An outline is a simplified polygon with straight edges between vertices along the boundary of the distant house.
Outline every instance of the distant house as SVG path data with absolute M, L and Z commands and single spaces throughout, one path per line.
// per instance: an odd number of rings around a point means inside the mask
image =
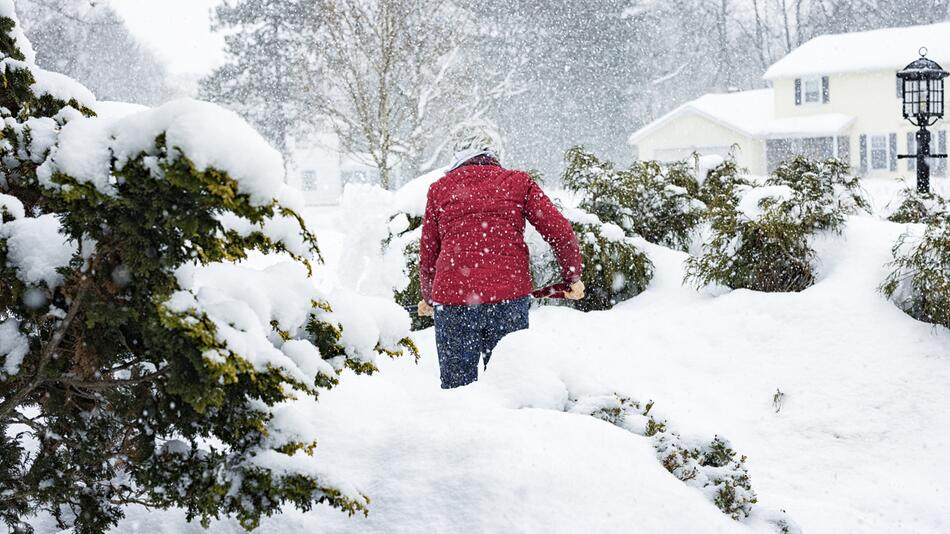
M 337 203 L 344 187 L 348 183 L 358 183 L 379 184 L 379 171 L 369 156 L 351 155 L 340 152 L 336 136 L 331 133 L 319 134 L 305 142 L 296 142 L 291 148 L 292 155 L 288 168 L 287 179 L 289 184 L 303 193 L 307 205 L 328 205 Z
M 937 24 L 823 36 L 812 39 L 771 66 L 763 76 L 773 88 L 721 94 L 708 94 L 685 104 L 645 126 L 630 136 L 629 143 L 636 146 L 639 158 L 670 162 L 684 159 L 693 153 L 726 155 L 734 146 L 738 163 L 754 174 L 765 174 L 782 161 L 798 154 L 821 158 L 836 157 L 848 161 L 857 172 L 867 177 L 893 177 L 914 170 L 915 160 L 897 160 L 897 154 L 915 151 L 914 127 L 902 119 L 900 86 L 895 73 L 917 57 L 920 46 L 928 47 L 928 57 L 946 66 L 950 65 L 950 26 L 949 22 Z M 946 154 L 949 123 L 939 122 L 933 130 L 933 150 Z M 932 164 L 933 176 L 947 176 L 947 160 L 935 159 Z

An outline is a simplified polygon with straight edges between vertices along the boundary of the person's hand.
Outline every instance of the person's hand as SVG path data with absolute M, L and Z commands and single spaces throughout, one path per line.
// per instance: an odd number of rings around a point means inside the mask
M 418 315 L 424 317 L 432 317 L 434 313 L 433 307 L 424 301 L 419 301 L 417 308 Z
M 579 300 L 584 298 L 585 294 L 585 287 L 583 281 L 577 281 L 572 283 L 570 287 L 564 294 L 565 298 L 571 300 Z

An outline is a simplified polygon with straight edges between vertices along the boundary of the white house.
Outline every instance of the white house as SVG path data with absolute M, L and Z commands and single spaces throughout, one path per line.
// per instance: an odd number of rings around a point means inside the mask
M 307 205 L 327 205 L 337 203 L 346 183 L 368 183 L 375 184 L 379 182 L 379 172 L 369 156 L 363 157 L 344 154 L 339 151 L 337 137 L 331 133 L 321 133 L 304 142 L 297 142 L 291 147 L 292 155 L 287 171 L 288 183 L 302 192 Z
M 823 36 L 812 39 L 771 66 L 764 75 L 772 88 L 722 94 L 708 94 L 685 104 L 645 126 L 630 136 L 629 143 L 636 146 L 639 159 L 654 159 L 667 162 L 685 159 L 692 153 L 725 155 L 735 146 L 737 162 L 755 174 L 765 174 L 790 156 L 800 154 L 823 158 L 835 156 L 850 162 L 855 170 L 867 177 L 890 177 L 913 174 L 915 160 L 897 160 L 897 154 L 914 152 L 914 127 L 902 118 L 900 88 L 895 73 L 918 57 L 918 49 L 928 48 L 928 57 L 946 66 L 950 65 L 950 22 L 937 24 Z M 946 154 L 948 122 L 938 122 L 933 129 L 932 151 Z M 947 176 L 946 160 L 934 159 L 932 165 L 932 176 Z

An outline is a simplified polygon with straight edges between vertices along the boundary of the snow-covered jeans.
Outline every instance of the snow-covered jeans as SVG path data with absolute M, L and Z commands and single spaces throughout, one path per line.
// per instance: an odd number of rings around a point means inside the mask
M 448 389 L 463 386 L 476 381 L 478 376 L 478 365 L 481 358 L 487 368 L 492 351 L 500 340 L 509 333 L 528 328 L 529 297 L 514 300 L 490 304 L 446 306 L 438 304 L 435 308 L 435 331 L 441 378 L 441 388 Z

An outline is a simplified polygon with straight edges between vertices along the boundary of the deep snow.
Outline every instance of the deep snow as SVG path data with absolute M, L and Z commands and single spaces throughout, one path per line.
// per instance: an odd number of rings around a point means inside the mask
M 661 467 L 648 440 L 591 417 L 561 412 L 568 398 L 617 392 L 656 402 L 656 411 L 682 432 L 726 436 L 738 452 L 745 454 L 762 509 L 784 509 L 808 533 L 941 533 L 950 531 L 950 464 L 945 459 L 950 440 L 950 331 L 912 320 L 877 293 L 893 243 L 905 227 L 865 216 L 850 218 L 845 234 L 817 242 L 821 264 L 818 284 L 799 294 L 766 294 L 743 290 L 698 292 L 681 285 L 683 253 L 647 245 L 657 273 L 647 292 L 606 312 L 583 313 L 549 306 L 531 312 L 532 329 L 507 337 L 496 350 L 490 369 L 475 386 L 454 391 L 440 391 L 432 330 L 414 334 L 424 356 L 417 365 L 409 358 L 380 362 L 381 372 L 373 377 L 346 375 L 340 386 L 297 414 L 316 426 L 320 439 L 317 458 L 372 497 L 370 516 L 351 518 L 322 506 L 308 514 L 292 511 L 263 522 L 260 533 L 317 532 L 771 532 L 758 518 L 739 524 L 719 512 L 700 492 L 680 482 Z M 177 511 L 151 512 L 133 507 L 115 532 L 201 532 Z M 309 212 L 329 265 L 316 274 L 331 277 L 344 246 L 333 208 Z M 894 193 L 892 184 L 870 186 L 876 207 L 886 204 L 879 192 Z M 241 532 L 234 521 L 214 523 L 212 533 Z M 773 400 L 778 389 L 783 393 L 778 411 Z

